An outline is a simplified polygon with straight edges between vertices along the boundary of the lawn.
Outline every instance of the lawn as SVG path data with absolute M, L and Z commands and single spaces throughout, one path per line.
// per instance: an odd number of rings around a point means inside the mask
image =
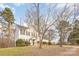
M 52 55 L 64 55 L 63 53 L 69 52 L 70 54 L 72 52 L 74 53 L 74 51 L 76 51 L 77 50 L 77 52 L 79 52 L 78 49 L 79 49 L 79 46 L 72 46 L 72 45 L 63 45 L 62 49 L 61 47 L 59 47 L 59 45 L 46 45 L 46 46 L 44 45 L 42 46 L 44 48 L 40 49 L 37 47 L 36 46 L 26 46 L 26 47 L 0 48 L 0 56 L 40 56 L 41 55 L 42 56 L 50 55 L 51 57 Z M 73 47 L 75 47 L 74 49 Z M 77 49 L 76 47 L 78 47 Z M 67 53 L 66 55 L 68 55 Z M 69 51 L 70 51 L 70 52 Z M 78 55 L 78 54 L 77 55 Z
M 38 47 L 27 46 L 25 47 L 19 47 L 7 48 L 0 48 L 0 56 L 24 56 L 35 55 L 33 54 L 38 55 L 38 52 L 42 52 L 39 50 L 43 50 L 38 48 Z M 48 48 L 49 49 L 50 48 L 54 49 L 55 48 L 59 48 L 59 46 L 57 45 L 49 45 L 51 46 L 47 45 L 49 46 L 45 45 L 47 46 L 43 45 L 43 47 L 42 45 L 43 49 Z M 37 51 L 36 52 L 36 50 L 37 50 Z M 33 53 L 33 51 L 34 51 L 34 52 Z
M 32 47 L 14 47 L 12 48 L 0 48 L 0 56 L 15 56 L 26 55 L 30 55 L 28 54 L 32 52 Z

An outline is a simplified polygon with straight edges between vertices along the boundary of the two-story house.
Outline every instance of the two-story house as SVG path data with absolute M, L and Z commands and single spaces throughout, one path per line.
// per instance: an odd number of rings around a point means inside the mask
M 30 41 L 31 45 L 33 45 L 33 42 L 32 41 L 37 39 L 37 34 L 36 30 L 35 32 L 33 28 L 26 25 L 26 26 L 16 24 L 15 27 L 15 40 L 20 39 L 22 39 L 26 41 Z

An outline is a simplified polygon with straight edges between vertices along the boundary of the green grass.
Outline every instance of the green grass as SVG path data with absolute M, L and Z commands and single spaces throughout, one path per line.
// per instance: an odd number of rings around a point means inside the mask
M 0 48 L 0 56 L 9 56 L 7 55 L 14 56 L 25 55 L 29 55 L 27 54 L 32 53 L 32 47 L 14 47 L 12 48 Z

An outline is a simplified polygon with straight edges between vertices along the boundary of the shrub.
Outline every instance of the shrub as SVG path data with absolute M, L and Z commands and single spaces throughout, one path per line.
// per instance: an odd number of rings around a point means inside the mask
M 52 45 L 52 43 L 50 42 L 48 42 L 48 45 Z
M 39 43 L 39 41 L 36 42 Z
M 21 47 L 26 45 L 24 40 L 22 39 L 18 39 L 16 42 L 16 46 L 17 46 Z
M 49 44 L 46 42 L 41 42 L 44 44 Z
M 76 40 L 76 42 L 79 46 L 79 40 Z
M 30 45 L 30 42 L 29 41 L 25 41 L 25 45 L 28 46 Z

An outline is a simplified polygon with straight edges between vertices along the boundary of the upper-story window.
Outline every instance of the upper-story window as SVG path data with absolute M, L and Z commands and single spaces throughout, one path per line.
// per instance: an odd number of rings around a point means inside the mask
M 25 35 L 25 29 L 20 29 L 20 34 Z
M 29 35 L 30 37 L 30 32 L 26 31 L 26 35 Z
M 32 36 L 35 37 L 36 36 L 34 32 L 32 32 Z

